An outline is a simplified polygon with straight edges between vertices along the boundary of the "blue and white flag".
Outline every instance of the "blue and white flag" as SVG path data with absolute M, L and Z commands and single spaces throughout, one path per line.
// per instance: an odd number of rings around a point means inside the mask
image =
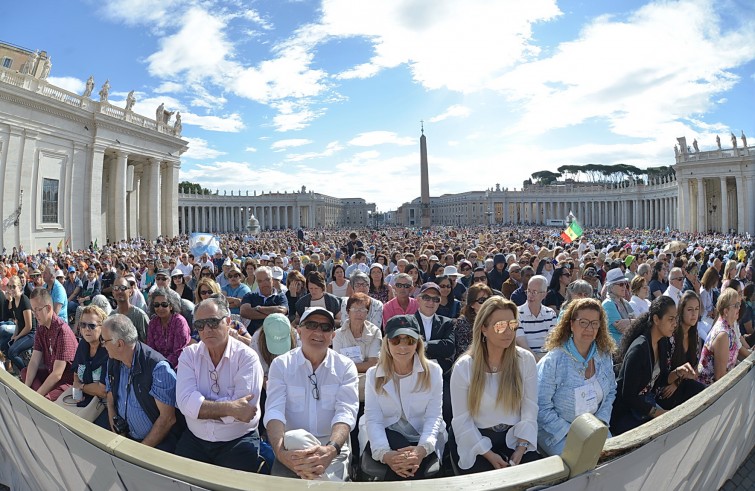
M 189 248 L 191 253 L 196 257 L 200 256 L 206 252 L 210 257 L 220 250 L 218 238 L 208 233 L 192 233 L 189 239 Z

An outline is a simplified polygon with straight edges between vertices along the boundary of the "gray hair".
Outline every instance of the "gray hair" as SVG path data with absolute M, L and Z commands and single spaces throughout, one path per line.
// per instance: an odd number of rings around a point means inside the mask
M 395 280 L 398 281 L 398 280 L 403 279 L 408 281 L 411 283 L 413 283 L 413 279 L 412 278 L 409 274 L 405 273 L 400 273 L 396 275 Z
M 103 326 L 105 327 L 111 332 L 113 341 L 122 340 L 129 346 L 135 346 L 138 340 L 138 336 L 137 329 L 129 318 L 122 314 L 115 314 L 103 320 Z
M 545 290 L 547 291 L 549 283 L 546 277 L 542 275 L 535 275 L 530 278 L 530 279 L 528 283 L 528 288 L 531 288 L 533 286 L 533 282 L 540 282 L 541 284 L 540 290 Z
M 568 285 L 566 290 L 566 294 L 564 302 L 561 308 L 563 310 L 568 303 L 573 300 L 576 295 L 586 295 L 589 297 L 591 297 L 593 293 L 593 288 L 587 281 L 583 280 L 577 280 Z
M 170 289 L 159 287 L 153 290 L 149 295 L 148 308 L 148 315 L 150 318 L 155 315 L 154 303 L 154 299 L 159 296 L 164 296 L 169 303 L 173 313 L 181 314 L 181 307 L 180 298 L 177 293 Z
M 100 294 L 93 297 L 90 304 L 101 308 L 108 316 L 112 310 L 112 306 L 110 304 L 106 296 Z
M 272 270 L 273 269 L 268 266 L 259 266 L 255 271 L 255 277 L 260 273 L 266 273 L 272 280 Z
M 651 265 L 647 263 L 643 263 L 639 265 L 637 272 L 637 274 L 641 276 L 645 276 L 647 273 L 651 272 Z
M 360 280 L 365 282 L 370 283 L 370 279 L 369 276 L 360 270 L 357 269 L 351 276 L 350 279 L 351 284 L 357 280 Z
M 193 315 L 195 317 L 198 310 L 203 306 L 215 305 L 217 308 L 219 314 L 224 318 L 230 317 L 230 311 L 228 303 L 225 296 L 222 294 L 214 294 L 194 306 Z

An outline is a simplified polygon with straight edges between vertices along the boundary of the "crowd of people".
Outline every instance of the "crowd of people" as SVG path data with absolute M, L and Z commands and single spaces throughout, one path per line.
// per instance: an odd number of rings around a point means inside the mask
M 190 250 L 188 237 L 118 243 L 80 251 L 3 251 L 0 287 L 0 347 L 6 368 L 39 394 L 94 423 L 139 442 L 192 459 L 234 469 L 297 478 L 341 481 L 350 479 L 407 480 L 504 468 L 562 453 L 572 420 L 590 412 L 617 436 L 677 407 L 715 383 L 751 352 L 755 344 L 752 242 L 749 237 L 624 230 L 593 230 L 573 243 L 563 243 L 558 229 L 536 227 L 501 228 L 268 231 L 254 237 L 221 235 L 218 251 Z

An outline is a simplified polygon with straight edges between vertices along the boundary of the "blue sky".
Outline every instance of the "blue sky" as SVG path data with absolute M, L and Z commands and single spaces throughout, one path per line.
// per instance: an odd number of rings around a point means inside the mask
M 696 138 L 702 151 L 715 147 L 715 134 L 729 147 L 729 131 L 755 138 L 755 7 L 750 0 L 611 1 L 497 0 L 261 0 L 257 1 L 227 0 L 48 0 L 34 2 L 33 16 L 26 2 L 5 2 L 0 22 L 1 40 L 50 53 L 53 63 L 51 82 L 80 94 L 89 75 L 94 75 L 98 91 L 106 77 L 111 82 L 111 102 L 123 107 L 127 91 L 136 90 L 136 111 L 152 118 L 159 103 L 182 113 L 184 133 L 191 146 L 182 159 L 181 177 L 218 190 L 282 191 L 306 188 L 339 197 L 362 197 L 378 205 L 379 210 L 393 209 L 419 195 L 419 125 L 423 119 L 428 139 L 431 195 L 485 189 L 496 184 L 517 189 L 532 172 L 578 163 L 629 163 L 641 167 L 672 164 L 676 137 Z

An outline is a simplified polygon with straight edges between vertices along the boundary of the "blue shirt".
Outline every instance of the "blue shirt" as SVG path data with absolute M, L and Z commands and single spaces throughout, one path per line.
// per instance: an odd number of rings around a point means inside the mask
M 52 298 L 53 304 L 61 304 L 62 306 L 58 315 L 64 322 L 68 323 L 68 300 L 65 289 L 62 284 L 56 280 L 54 280 L 50 294 Z
M 250 304 L 252 308 L 259 306 L 283 306 L 290 310 L 287 299 L 285 294 L 274 290 L 270 296 L 265 297 L 259 292 L 252 292 L 245 294 L 242 300 L 242 304 Z M 263 319 L 259 319 L 257 320 L 251 320 L 247 331 L 252 334 L 263 325 Z
M 119 379 L 117 405 L 116 409 L 119 416 L 123 418 L 127 416 L 131 438 L 140 441 L 144 439 L 152 429 L 153 423 L 139 403 L 133 391 L 128 385 L 131 369 L 121 362 L 120 367 L 121 372 Z M 176 407 L 176 374 L 167 361 L 161 361 L 154 367 L 152 386 L 149 393 L 159 402 Z M 111 393 L 110 379 L 106 376 L 106 391 Z M 126 404 L 128 404 L 128 412 L 126 413 Z
M 222 288 L 223 293 L 228 297 L 238 298 L 242 301 L 246 294 L 251 292 L 250 288 L 246 284 L 242 283 L 235 289 L 228 284 Z M 231 314 L 240 314 L 240 307 L 230 308 Z

